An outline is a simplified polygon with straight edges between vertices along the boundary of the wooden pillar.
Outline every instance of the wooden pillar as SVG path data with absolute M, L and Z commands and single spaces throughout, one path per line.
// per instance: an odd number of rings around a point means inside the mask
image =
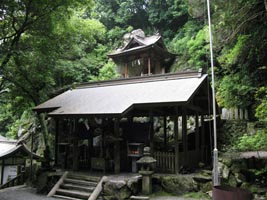
M 78 157 L 79 157 L 78 152 L 78 139 L 76 136 L 73 141 L 73 169 L 74 171 L 78 170 L 78 166 L 79 162 Z
M 94 130 L 90 129 L 86 132 L 88 132 L 88 153 L 87 151 L 88 155 L 88 165 L 90 168 L 91 170 L 91 158 L 95 156 L 94 154 L 93 139 L 93 131 Z
M 187 165 L 187 160 L 188 148 L 187 133 L 187 119 L 186 110 L 184 107 L 182 110 L 182 133 L 183 149 L 183 165 L 187 166 L 185 165 Z
M 124 74 L 125 78 L 128 78 L 129 74 L 128 76 L 128 63 L 126 61 L 125 66 L 125 70 Z
M 149 135 L 149 139 L 150 151 L 153 156 L 154 150 L 154 145 L 153 141 L 154 135 L 154 119 L 152 111 L 150 113 L 150 120 Z
M 55 164 L 57 167 L 58 163 L 58 146 L 59 132 L 59 119 L 55 119 L 55 127 L 56 125 L 55 130 L 56 130 L 55 135 L 55 145 L 54 143 L 55 147 L 55 151 L 54 154 Z
M 1 177 L 1 185 L 3 185 L 4 175 L 5 161 L 6 160 L 2 159 L 2 164 Z
M 78 146 L 78 138 L 77 134 L 75 130 L 76 130 L 76 126 L 77 122 L 76 120 L 72 123 L 74 123 L 73 132 L 72 130 L 73 144 L 72 142 L 73 146 L 73 169 L 74 171 L 78 170 L 78 166 L 79 162 L 78 157 L 79 157 L 78 152 L 79 151 Z
M 204 117 L 202 113 L 201 118 L 201 161 L 205 163 L 205 134 L 204 121 Z
M 152 74 L 151 73 L 151 59 L 149 55 L 148 60 L 148 75 Z
M 164 136 L 164 147 L 166 151 L 167 149 L 167 118 L 165 115 L 163 118 L 163 122 Z
M 178 113 L 176 113 L 176 115 L 174 117 L 174 133 L 175 149 L 175 173 L 178 174 L 179 172 L 179 142 L 178 127 Z
M 195 118 L 195 129 L 196 127 L 195 134 L 195 149 L 198 153 L 200 149 L 200 144 L 199 129 L 199 115 L 200 114 L 196 113 Z
M 120 173 L 120 165 L 121 161 L 120 154 L 121 153 L 120 150 L 120 142 L 118 139 L 115 143 L 114 148 L 114 172 L 116 173 Z M 114 125 L 114 134 L 116 138 L 119 138 L 120 137 L 119 130 L 119 126 L 120 120 L 119 118 L 115 118 Z

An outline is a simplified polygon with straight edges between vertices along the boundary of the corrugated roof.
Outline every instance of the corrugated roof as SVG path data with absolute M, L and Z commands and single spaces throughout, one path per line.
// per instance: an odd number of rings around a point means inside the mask
M 198 73 L 194 73 L 189 73 L 169 74 L 121 80 L 98 82 L 92 84 L 83 85 L 75 89 L 66 91 L 66 92 L 51 99 L 36 107 L 34 110 L 39 111 L 45 111 L 54 109 L 54 111 L 50 112 L 50 115 L 119 115 L 124 114 L 131 106 L 138 105 L 147 106 L 145 105 L 151 104 L 186 103 L 207 77 L 207 75 L 202 75 Z

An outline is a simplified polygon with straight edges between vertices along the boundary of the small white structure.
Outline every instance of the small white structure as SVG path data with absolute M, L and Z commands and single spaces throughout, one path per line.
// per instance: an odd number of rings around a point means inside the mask
M 6 183 L 17 176 L 24 170 L 26 158 L 40 159 L 42 157 L 40 157 L 35 154 L 30 152 L 27 147 L 23 144 L 18 144 L 16 140 L 10 140 L 2 136 L 0 136 L 0 185 L 2 185 Z

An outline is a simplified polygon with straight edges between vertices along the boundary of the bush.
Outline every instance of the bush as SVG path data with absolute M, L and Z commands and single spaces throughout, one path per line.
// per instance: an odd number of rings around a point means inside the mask
M 258 130 L 255 135 L 250 135 L 246 134 L 238 138 L 236 146 L 237 150 L 242 151 L 252 151 L 263 150 L 267 150 L 267 132 L 264 130 Z

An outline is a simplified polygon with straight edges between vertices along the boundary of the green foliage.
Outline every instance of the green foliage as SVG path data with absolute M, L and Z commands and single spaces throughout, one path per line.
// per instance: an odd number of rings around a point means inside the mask
M 235 66 L 240 63 L 241 63 L 242 60 L 244 60 L 244 52 L 245 54 L 247 50 L 246 46 L 247 47 L 246 43 L 248 42 L 249 38 L 249 36 L 247 35 L 239 35 L 237 39 L 237 41 L 233 48 L 231 48 L 226 51 L 224 50 L 221 55 L 218 59 L 219 63 L 229 71 L 232 71 L 236 69 L 231 68 L 231 66 Z
M 188 198 L 192 198 L 204 200 L 209 200 L 210 198 L 208 195 L 202 192 L 191 192 L 189 193 L 184 195 L 184 197 Z
M 220 105 L 229 108 L 239 106 L 237 107 L 245 108 L 250 105 L 253 97 L 254 88 L 252 84 L 252 82 L 250 78 L 247 74 L 235 73 L 237 74 L 232 74 L 224 76 L 220 82 L 219 84 L 219 88 L 217 92 L 217 100 L 219 104 Z
M 190 69 L 197 69 L 201 68 L 206 69 L 207 63 L 208 46 L 207 39 L 208 41 L 207 35 L 208 27 L 204 27 L 202 28 L 196 23 L 192 21 L 189 21 L 183 28 L 179 34 L 175 37 L 171 43 L 171 47 L 173 51 L 179 55 L 179 59 L 177 63 L 173 66 L 173 70 Z
M 236 145 L 237 150 L 242 151 L 254 151 L 263 150 L 267 150 L 267 132 L 263 130 L 259 130 L 253 135 L 248 135 L 246 134 L 240 137 L 237 142 Z
M 256 107 L 256 111 L 255 116 L 261 121 L 265 121 L 266 123 L 267 119 L 267 87 L 260 87 L 256 93 L 255 97 L 258 102 L 258 106 Z
M 116 71 L 116 67 L 114 63 L 110 61 L 104 65 L 99 71 L 99 76 L 94 79 L 99 80 L 108 80 L 115 79 L 115 78 L 119 77 L 119 75 Z

